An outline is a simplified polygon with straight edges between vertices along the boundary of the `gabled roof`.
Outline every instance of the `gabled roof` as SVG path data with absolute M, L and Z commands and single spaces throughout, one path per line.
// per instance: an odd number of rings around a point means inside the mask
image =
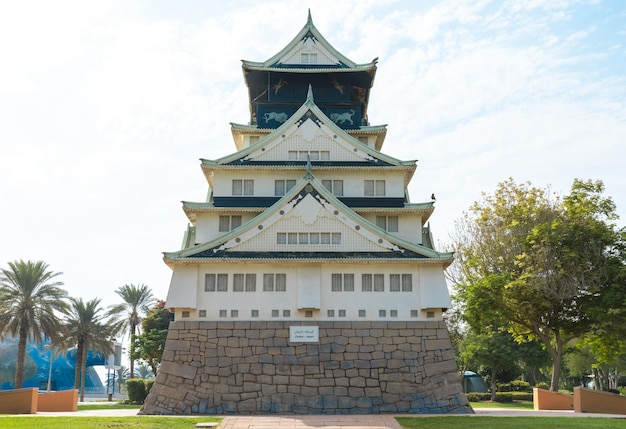
M 411 243 L 389 233 L 358 215 L 329 192 L 313 174 L 309 163 L 306 175 L 284 196 L 271 207 L 245 224 L 211 241 L 174 252 L 164 252 L 164 260 L 169 265 L 176 263 L 197 263 L 233 259 L 276 260 L 318 260 L 322 259 L 361 260 L 373 259 L 394 261 L 409 260 L 421 263 L 435 263 L 447 266 L 452 262 L 452 253 L 440 253 L 424 246 Z M 257 245 L 248 246 L 254 240 L 265 238 L 267 243 L 276 243 L 276 226 L 291 214 L 292 210 L 300 210 L 300 216 L 307 216 L 309 224 L 315 222 L 322 216 L 341 226 L 343 234 L 351 234 L 359 240 L 368 244 L 357 251 L 346 252 L 335 249 L 320 251 L 307 251 L 306 246 L 302 246 L 299 252 L 287 247 L 285 252 L 275 249 L 260 250 Z M 298 207 L 299 203 L 305 206 Z
M 375 74 L 377 59 L 372 60 L 372 62 L 363 64 L 358 64 L 347 58 L 333 47 L 322 35 L 313 23 L 309 10 L 307 21 L 305 25 L 295 37 L 279 52 L 264 62 L 257 62 L 242 60 L 244 69 L 255 70 L 274 70 L 278 68 L 293 72 L 320 72 L 329 70 L 345 72 L 360 71 L 370 71 Z M 320 64 L 315 65 L 289 62 L 289 58 L 293 57 L 298 50 L 305 45 L 310 50 L 315 51 L 324 56 L 326 60 Z
M 338 126 L 329 118 L 323 112 L 314 102 L 312 91 L 310 87 L 306 101 L 299 109 L 280 126 L 271 133 L 261 139 L 256 143 L 239 151 L 216 160 L 201 159 L 203 169 L 212 169 L 218 166 L 250 165 L 256 158 L 267 154 L 268 149 L 281 144 L 287 134 L 296 130 L 310 119 L 318 128 L 326 127 L 328 133 L 340 144 L 350 145 L 351 151 L 367 165 L 395 166 L 415 169 L 415 160 L 407 161 L 402 161 L 378 151 L 363 143 Z M 274 166 L 280 163 L 278 162 L 267 164 Z M 326 165 L 333 165 L 333 161 L 329 161 Z

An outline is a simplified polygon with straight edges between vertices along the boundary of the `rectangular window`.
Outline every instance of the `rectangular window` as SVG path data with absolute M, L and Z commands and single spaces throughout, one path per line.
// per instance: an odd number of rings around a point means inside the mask
M 390 311 L 390 317 L 394 318 L 398 316 L 398 311 L 394 309 L 393 309 L 391 310 Z
M 299 244 L 309 244 L 309 234 L 307 233 L 299 233 L 299 240 L 298 238 Z
M 310 233 L 309 237 L 309 241 L 311 245 L 315 245 L 319 244 L 320 240 L 319 242 L 320 238 L 319 233 Z
M 182 311 L 182 317 L 185 318 L 189 318 L 190 316 L 190 312 L 188 311 Z
M 234 215 L 230 216 L 226 215 L 219 215 L 219 232 L 226 232 L 241 226 L 242 222 L 242 217 L 239 215 Z
M 255 292 L 256 290 L 256 274 L 246 274 L 245 279 L 245 291 L 248 292 Z
M 331 233 L 331 242 L 333 245 L 337 245 L 341 244 L 341 233 Z
M 322 180 L 322 182 L 323 186 L 336 196 L 343 196 L 343 180 Z
M 290 317 L 290 310 L 283 310 L 283 317 Z
M 259 311 L 254 309 L 252 310 L 251 311 L 251 317 L 254 318 L 258 318 L 259 316 Z
M 386 310 L 381 310 L 383 309 L 379 310 L 379 317 L 386 317 Z
M 305 317 L 308 318 L 312 318 L 313 316 L 313 311 L 311 310 L 305 310 Z
M 373 284 L 372 275 L 370 274 L 362 274 L 362 292 L 371 292 L 373 289 Z
M 282 196 L 284 195 L 295 186 L 296 180 L 290 180 L 275 180 L 275 196 Z
M 210 292 L 216 292 L 214 291 L 222 292 L 226 292 L 227 290 L 228 274 L 215 274 L 211 273 L 205 275 L 205 291 Z
M 412 310 L 410 310 L 410 317 L 414 318 L 418 317 L 418 310 L 414 309 Z
M 271 315 L 273 317 L 279 317 L 279 310 L 275 309 L 276 310 L 272 310 Z
M 244 274 L 233 274 L 233 291 L 236 292 L 243 292 L 244 290 L 244 284 L 245 278 Z
M 377 292 L 384 292 L 384 275 L 382 274 L 375 274 L 374 277 L 374 291 Z
M 320 244 L 330 244 L 331 242 L 331 234 L 329 233 L 320 233 Z
M 277 233 L 277 244 L 287 244 L 287 234 L 285 233 Z
M 298 152 L 296 151 L 288 151 L 288 160 L 293 161 L 297 161 L 298 159 Z
M 199 310 L 199 317 L 204 318 L 206 317 L 206 310 Z
M 412 274 L 403 274 L 402 277 L 402 291 L 405 292 L 412 292 Z
M 398 274 L 391 274 L 390 277 L 390 292 L 400 292 L 401 288 L 401 276 Z
M 301 57 L 302 64 L 316 64 L 317 62 L 317 53 L 303 53 L 302 52 Z
M 342 275 L 340 274 L 332 274 L 331 279 L 331 291 L 336 292 L 342 291 Z
M 221 310 L 219 310 L 219 316 L 220 318 L 227 317 L 227 310 L 223 309 Z
M 244 180 L 238 179 L 232 180 L 232 195 L 235 196 L 247 195 L 248 196 L 254 195 L 254 181 L 248 179 Z
M 325 161 L 331 160 L 330 159 L 330 151 L 320 151 L 320 160 Z
M 389 232 L 398 232 L 398 216 L 376 216 L 376 225 L 381 228 Z
M 359 313 L 359 317 L 366 317 L 366 310 L 362 309 L 357 313 Z
M 250 136 L 249 139 L 249 144 L 252 145 L 258 142 L 260 138 L 259 136 Z
M 343 278 L 344 284 L 343 283 L 344 291 L 349 292 L 353 292 L 354 290 L 354 274 L 344 274 Z
M 276 274 L 275 279 L 275 291 L 278 292 L 285 292 L 286 290 L 286 274 L 282 273 L 284 274 Z
M 320 157 L 319 151 L 310 151 L 309 154 L 309 159 L 312 161 L 318 161 Z
M 231 310 L 231 314 L 230 316 L 234 318 L 238 317 L 238 310 Z
M 298 237 L 298 233 L 288 233 L 287 236 L 287 243 L 290 244 L 294 245 L 297 244 Z
M 333 310 L 327 310 L 327 317 L 335 317 L 335 311 Z
M 263 277 L 263 291 L 274 291 L 274 274 L 264 274 Z
M 346 317 L 346 311 L 345 309 L 341 309 L 339 310 L 338 311 L 338 316 L 341 317 Z
M 385 180 L 364 180 L 364 196 L 385 196 L 386 192 Z

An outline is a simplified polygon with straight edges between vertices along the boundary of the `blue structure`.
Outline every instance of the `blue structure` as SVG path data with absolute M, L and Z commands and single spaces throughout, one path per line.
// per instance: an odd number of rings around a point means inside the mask
M 26 354 L 24 366 L 25 371 L 23 387 L 36 387 L 42 390 L 47 390 L 48 380 L 51 373 L 51 390 L 65 390 L 74 388 L 74 380 L 76 361 L 76 349 L 71 349 L 52 359 L 52 372 L 50 373 L 51 352 L 45 348 L 45 344 L 37 344 L 29 342 L 26 348 Z M 0 390 L 9 390 L 14 388 L 15 375 L 18 347 L 18 339 L 9 338 L 0 343 Z M 105 364 L 105 358 L 100 353 L 96 355 L 90 350 L 87 357 L 87 368 L 85 382 L 85 391 L 103 390 L 103 385 L 93 366 Z

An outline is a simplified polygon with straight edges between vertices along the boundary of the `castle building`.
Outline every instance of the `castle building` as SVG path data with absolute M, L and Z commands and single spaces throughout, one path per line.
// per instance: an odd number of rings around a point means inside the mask
M 216 160 L 201 159 L 201 168 L 210 189 L 205 202 L 183 202 L 183 209 L 190 222 L 180 250 L 164 253 L 164 260 L 173 272 L 166 303 L 174 313 L 159 375 L 141 411 L 147 414 L 298 413 L 472 413 L 464 395 L 442 313 L 451 305 L 444 274 L 454 255 L 435 250 L 427 222 L 434 209 L 434 201 L 411 203 L 407 189 L 416 169 L 416 162 L 399 160 L 382 152 L 387 126 L 370 126 L 367 111 L 378 63 L 355 64 L 328 43 L 313 24 L 310 14 L 304 28 L 279 52 L 265 62 L 243 61 L 243 72 L 249 95 L 250 123 L 230 125 L 237 152 Z

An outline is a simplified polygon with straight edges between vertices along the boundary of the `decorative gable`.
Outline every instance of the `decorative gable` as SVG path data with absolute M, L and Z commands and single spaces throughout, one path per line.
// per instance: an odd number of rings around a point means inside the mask
M 334 66 L 338 65 L 342 62 L 317 40 L 313 34 L 309 31 L 300 42 L 293 47 L 278 60 L 278 64 L 283 65 L 297 65 L 306 66 L 325 65 Z

